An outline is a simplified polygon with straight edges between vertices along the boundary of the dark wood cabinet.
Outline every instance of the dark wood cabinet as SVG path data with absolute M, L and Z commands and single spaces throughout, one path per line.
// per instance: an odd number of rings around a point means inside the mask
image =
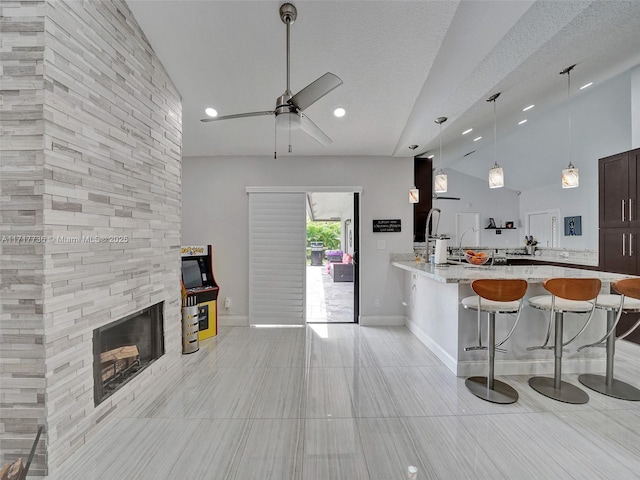
M 426 158 L 414 157 L 414 180 L 416 188 L 419 189 L 419 202 L 414 205 L 414 242 L 425 242 L 426 222 L 429 210 L 432 208 L 432 199 L 433 193 L 432 182 L 433 184 L 432 175 L 433 170 L 431 159 Z
M 640 148 L 601 159 L 599 163 L 599 228 L 611 228 L 640 227 L 638 201 L 640 197 L 640 169 L 638 165 L 640 158 Z
M 640 223 L 638 203 L 640 199 L 640 148 L 630 151 L 599 159 L 599 270 L 634 275 L 640 275 L 640 257 L 638 249 L 640 245 Z M 625 332 L 634 324 L 640 316 L 636 314 L 632 315 L 624 314 L 621 319 L 617 329 L 618 334 Z M 640 328 L 626 339 L 640 344 Z

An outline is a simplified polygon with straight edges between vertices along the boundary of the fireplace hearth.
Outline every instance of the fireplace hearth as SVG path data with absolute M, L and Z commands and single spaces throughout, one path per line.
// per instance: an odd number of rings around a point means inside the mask
M 152 363 L 164 354 L 163 319 L 163 302 L 162 302 L 94 330 L 93 335 L 94 357 L 94 402 L 96 406 L 132 379 Z

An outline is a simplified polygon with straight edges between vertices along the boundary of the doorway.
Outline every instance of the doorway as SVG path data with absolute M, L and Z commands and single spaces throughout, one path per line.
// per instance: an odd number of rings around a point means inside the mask
M 358 262 L 359 228 L 359 192 L 339 192 L 323 191 L 307 193 L 307 269 L 305 297 L 307 323 L 357 323 L 359 314 L 359 275 Z

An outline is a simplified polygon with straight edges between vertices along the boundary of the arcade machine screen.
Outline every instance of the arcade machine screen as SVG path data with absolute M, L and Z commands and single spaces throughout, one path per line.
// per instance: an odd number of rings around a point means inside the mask
M 183 260 L 182 265 L 182 273 L 183 281 L 185 289 L 189 289 L 201 287 L 203 286 L 203 282 L 202 277 L 200 266 L 196 259 L 192 259 L 190 260 Z

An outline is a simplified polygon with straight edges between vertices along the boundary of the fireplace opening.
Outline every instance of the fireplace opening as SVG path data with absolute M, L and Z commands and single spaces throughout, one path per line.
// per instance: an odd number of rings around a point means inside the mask
M 107 398 L 164 354 L 163 302 L 162 302 L 94 330 L 93 335 L 94 359 L 94 401 L 96 406 Z

